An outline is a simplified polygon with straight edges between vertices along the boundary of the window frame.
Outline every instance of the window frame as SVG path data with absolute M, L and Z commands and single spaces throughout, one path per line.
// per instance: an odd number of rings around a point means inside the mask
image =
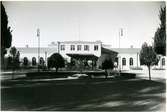
M 63 51 L 65 50 L 65 45 L 60 45 L 60 50 Z
M 89 51 L 89 45 L 84 45 L 84 51 Z
M 126 66 L 126 58 L 122 58 L 122 66 Z
M 71 51 L 75 51 L 75 45 L 70 45 L 71 49 L 70 47 Z
M 164 65 L 165 67 L 165 58 L 162 58 L 161 62 L 163 67 Z
M 133 66 L 133 58 L 131 58 L 133 57 L 129 58 L 129 65 L 132 66 Z
M 82 47 L 82 45 L 77 45 L 77 51 L 81 51 Z
M 99 46 L 98 45 L 94 45 L 94 51 L 98 51 L 99 50 Z

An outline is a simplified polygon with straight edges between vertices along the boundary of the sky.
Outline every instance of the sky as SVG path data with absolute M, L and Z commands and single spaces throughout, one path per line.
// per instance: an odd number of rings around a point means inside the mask
M 165 6 L 165 2 L 159 1 L 143 2 L 145 1 L 140 2 L 134 1 L 136 2 L 116 2 L 112 1 L 104 2 L 79 2 L 75 1 L 71 2 L 64 2 L 56 1 L 48 2 L 44 2 L 35 1 L 37 2 L 15 1 L 3 1 L 8 17 L 9 25 L 12 29 L 12 46 L 21 47 L 25 47 L 26 44 L 30 47 L 38 47 L 37 29 L 40 28 L 40 43 L 42 47 L 46 47 L 53 41 L 88 41 L 92 41 L 101 40 L 105 44 L 109 44 L 113 48 L 119 48 L 119 32 L 121 27 L 123 30 L 123 35 L 120 39 L 120 48 L 129 48 L 131 45 L 135 48 L 140 48 L 144 42 L 146 42 L 151 45 L 153 41 L 154 34 L 158 27 L 160 23 L 159 16 L 159 11 L 161 6 Z

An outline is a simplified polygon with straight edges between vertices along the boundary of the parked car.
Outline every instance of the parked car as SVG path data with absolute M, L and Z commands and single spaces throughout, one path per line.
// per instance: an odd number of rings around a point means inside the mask
M 69 79 L 84 79 L 88 78 L 88 75 L 84 74 L 75 74 L 71 76 L 68 76 Z

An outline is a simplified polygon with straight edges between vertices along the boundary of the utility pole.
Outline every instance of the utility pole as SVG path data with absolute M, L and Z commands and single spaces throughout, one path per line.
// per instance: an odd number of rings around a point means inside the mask
M 120 47 L 120 28 L 119 30 L 119 49 Z
M 37 31 L 38 43 L 38 73 L 40 70 L 39 71 L 40 58 L 40 29 L 38 27 Z
M 47 67 L 47 52 L 45 50 L 45 64 Z

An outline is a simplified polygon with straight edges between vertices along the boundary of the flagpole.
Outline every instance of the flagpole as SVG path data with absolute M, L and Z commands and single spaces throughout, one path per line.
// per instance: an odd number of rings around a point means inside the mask
M 38 43 L 38 71 L 39 73 L 39 69 L 40 57 L 40 29 L 38 27 L 37 31 Z
M 120 47 L 120 30 L 122 29 L 119 29 L 119 49 Z

